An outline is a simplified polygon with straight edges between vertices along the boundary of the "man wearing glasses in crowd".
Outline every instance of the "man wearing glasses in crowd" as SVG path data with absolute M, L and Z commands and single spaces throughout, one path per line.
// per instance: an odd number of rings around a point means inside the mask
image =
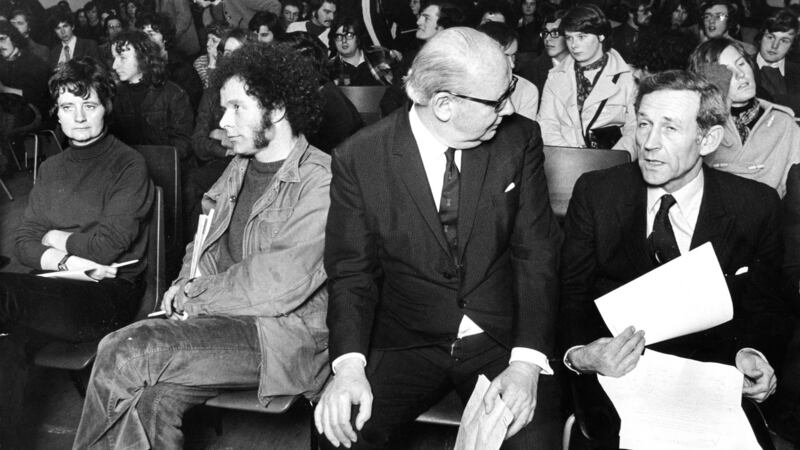
M 751 56 L 755 55 L 757 51 L 756 47 L 751 44 L 743 42 L 732 37 L 731 34 L 737 34 L 739 26 L 736 6 L 727 0 L 708 0 L 701 4 L 700 8 L 702 21 L 701 26 L 701 41 L 704 42 L 710 39 L 724 37 L 736 40 L 744 46 L 746 52 Z
M 331 203 L 326 230 L 325 268 L 329 278 L 329 352 L 334 373 L 315 411 L 316 428 L 335 446 L 383 449 L 394 429 L 409 422 L 453 390 L 466 402 L 480 373 L 493 380 L 483 400 L 487 411 L 497 407 L 501 397 L 514 417 L 507 434 L 506 448 L 553 447 L 533 418 L 538 392 L 551 392 L 552 379 L 542 379 L 543 390 L 539 391 L 540 373 L 553 374 L 545 356 L 552 353 L 557 278 L 556 273 L 561 233 L 549 204 L 543 166 L 542 142 L 537 124 L 518 115 L 508 100 L 516 85 L 507 58 L 494 40 L 473 29 L 457 27 L 438 32 L 419 52 L 406 79 L 406 91 L 414 106 L 400 110 L 341 145 L 334 154 Z M 549 397 L 538 403 L 551 404 Z
M 549 11 L 545 13 L 542 23 L 543 23 L 540 34 L 544 49 L 541 55 L 532 60 L 527 64 L 518 60 L 516 68 L 518 75 L 532 82 L 537 88 L 540 94 L 543 91 L 544 85 L 550 70 L 557 65 L 569 54 L 563 34 L 560 30 L 561 19 L 568 11 L 561 9 Z M 541 94 L 538 101 L 541 102 Z

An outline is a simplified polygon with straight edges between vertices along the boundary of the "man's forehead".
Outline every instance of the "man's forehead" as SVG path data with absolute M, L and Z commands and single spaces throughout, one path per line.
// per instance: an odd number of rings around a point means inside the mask
M 680 122 L 696 119 L 699 110 L 700 102 L 700 93 L 689 90 L 683 90 L 663 89 L 645 94 L 642 98 L 637 113 L 638 116 L 653 119 L 659 118 L 675 122 Z

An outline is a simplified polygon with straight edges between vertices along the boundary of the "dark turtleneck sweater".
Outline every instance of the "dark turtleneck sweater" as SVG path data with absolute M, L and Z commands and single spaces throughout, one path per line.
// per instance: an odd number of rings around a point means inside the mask
M 60 230 L 72 233 L 65 244 L 69 253 L 104 265 L 138 259 L 139 263 L 119 269 L 117 277 L 131 281 L 144 271 L 147 242 L 147 220 L 154 198 L 154 188 L 150 180 L 143 157 L 110 134 L 105 134 L 98 140 L 86 146 L 71 146 L 61 154 L 48 158 L 41 166 L 39 178 L 31 191 L 22 222 L 17 230 L 15 251 L 20 261 L 31 268 L 40 269 L 41 256 L 49 248 L 40 243 L 42 238 L 50 230 Z

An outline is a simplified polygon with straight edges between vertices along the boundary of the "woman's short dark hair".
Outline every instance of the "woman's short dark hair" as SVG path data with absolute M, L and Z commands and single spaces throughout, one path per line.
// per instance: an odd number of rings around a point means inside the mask
M 160 87 L 167 81 L 166 66 L 166 62 L 161 55 L 161 51 L 157 44 L 151 41 L 147 35 L 141 30 L 124 30 L 114 37 L 111 41 L 110 47 L 119 53 L 129 46 L 134 50 L 139 68 L 143 75 L 143 81 L 148 84 L 153 86 Z
M 249 31 L 257 33 L 259 32 L 261 26 L 266 26 L 276 37 L 284 33 L 284 27 L 278 16 L 271 12 L 267 11 L 261 11 L 252 16 L 248 24 Z
M 85 57 L 78 59 L 74 59 L 58 65 L 48 82 L 49 92 L 54 104 L 53 113 L 56 110 L 59 96 L 64 92 L 68 92 L 74 95 L 85 99 L 89 96 L 92 89 L 97 93 L 98 98 L 105 108 L 105 115 L 108 116 L 111 112 L 113 100 L 116 90 L 114 80 L 104 65 L 90 57 Z
M 635 108 L 637 112 L 644 96 L 657 91 L 670 90 L 697 92 L 700 96 L 700 103 L 697 118 L 698 127 L 704 132 L 717 125 L 724 126 L 727 120 L 729 113 L 726 100 L 719 88 L 699 74 L 681 70 L 671 70 L 653 74 L 645 78 L 640 82 L 635 102 Z
M 351 31 L 355 34 L 357 47 L 362 50 L 368 47 L 367 43 L 371 42 L 364 26 L 361 21 L 351 16 L 344 15 L 336 16 L 330 28 L 329 39 L 329 49 L 336 49 L 336 33 L 341 26 L 345 32 Z
M 222 60 L 213 75 L 213 88 L 219 90 L 229 79 L 238 78 L 243 81 L 247 94 L 256 98 L 263 109 L 262 123 L 266 126 L 272 125 L 269 119 L 271 112 L 279 108 L 285 108 L 287 118 L 295 134 L 308 134 L 315 131 L 321 116 L 321 97 L 319 91 L 319 80 L 317 71 L 310 59 L 298 52 L 291 46 L 284 43 L 277 43 L 273 45 L 260 45 L 256 43 L 249 43 L 242 48 Z
M 14 46 L 20 50 L 24 50 L 28 48 L 28 42 L 26 38 L 17 30 L 17 28 L 7 21 L 0 21 L 0 34 L 8 36 Z
M 171 19 L 167 15 L 158 13 L 146 12 L 141 15 L 137 14 L 136 23 L 136 28 L 143 30 L 145 26 L 150 26 L 155 31 L 162 35 L 165 44 L 165 48 L 170 49 L 173 47 L 175 41 L 176 31 L 175 27 Z
M 594 34 L 598 36 L 604 36 L 603 47 L 607 51 L 611 44 L 611 30 L 610 23 L 601 9 L 597 5 L 587 3 L 572 7 L 563 18 L 559 27 L 562 33 L 569 32 L 578 32 L 590 34 Z
M 507 24 L 503 23 L 490 21 L 478 26 L 477 30 L 487 35 L 499 43 L 503 49 L 507 48 L 512 42 L 520 40 L 519 39 L 517 32 Z

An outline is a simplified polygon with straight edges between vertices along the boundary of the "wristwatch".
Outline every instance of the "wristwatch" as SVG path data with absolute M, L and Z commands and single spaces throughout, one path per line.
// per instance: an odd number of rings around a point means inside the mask
M 66 266 L 67 261 L 72 255 L 68 253 L 60 260 L 60 261 L 57 266 L 59 272 L 60 271 L 67 271 L 68 269 L 67 264 Z

